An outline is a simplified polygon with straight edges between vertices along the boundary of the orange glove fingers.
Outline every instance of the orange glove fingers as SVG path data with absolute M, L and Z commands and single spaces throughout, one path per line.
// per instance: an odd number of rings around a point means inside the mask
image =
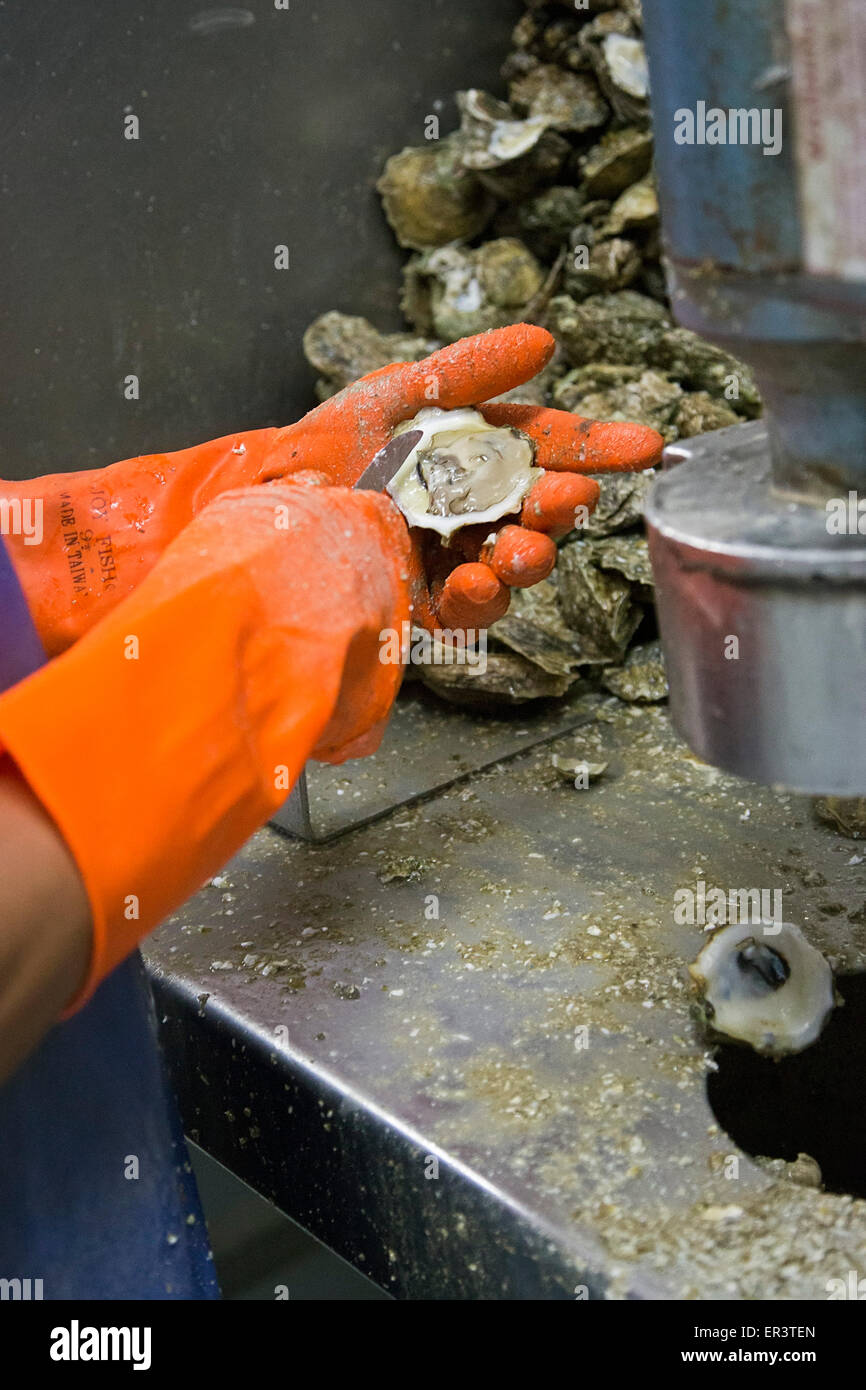
M 282 801 L 307 758 L 319 749 L 331 758 L 358 744 L 386 715 L 403 675 L 400 663 L 380 661 L 379 635 L 409 620 L 409 534 L 391 502 L 376 494 L 313 488 L 255 489 L 229 494 L 210 506 L 175 539 L 146 580 L 69 651 L 0 697 L 0 750 L 8 751 L 64 836 L 85 882 L 94 922 L 94 943 L 85 996 L 142 937 L 213 874 Z
M 555 340 L 547 330 L 533 325 L 518 323 L 453 342 L 420 362 L 399 365 L 391 374 L 388 384 L 388 412 L 390 420 L 396 423 L 411 417 L 427 405 L 447 409 L 474 405 L 511 389 L 531 379 L 547 365 L 555 349 Z
M 475 562 L 457 566 L 446 579 L 441 591 L 436 609 L 439 626 L 451 630 L 475 630 L 487 627 L 506 614 L 510 600 L 509 589 L 486 563 Z
M 496 535 L 495 541 L 483 550 L 480 559 L 489 565 L 494 574 L 507 586 L 517 588 L 528 588 L 551 575 L 556 563 L 557 551 L 554 541 L 548 535 L 516 525 L 505 525 Z
M 536 463 L 545 469 L 586 473 L 637 471 L 655 466 L 660 462 L 664 441 L 655 430 L 639 424 L 624 422 L 595 422 L 567 412 L 529 405 L 505 403 L 484 405 L 480 409 L 490 424 L 514 426 L 535 440 L 537 448 Z
M 524 502 L 521 517 L 523 526 L 558 539 L 585 523 L 597 504 L 601 489 L 594 479 L 582 475 L 563 472 L 546 472 L 534 485 Z
M 276 479 L 305 468 L 325 468 L 336 483 L 351 486 L 378 450 L 389 440 L 395 426 L 427 407 L 450 409 L 474 404 L 525 382 L 546 366 L 555 349 L 555 340 L 546 329 L 526 324 L 516 324 L 466 338 L 445 347 L 420 362 L 388 366 L 357 381 L 307 415 L 301 422 L 275 433 L 265 475 Z

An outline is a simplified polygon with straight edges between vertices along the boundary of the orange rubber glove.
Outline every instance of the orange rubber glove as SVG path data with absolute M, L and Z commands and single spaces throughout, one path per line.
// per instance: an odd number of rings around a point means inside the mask
M 8 754 L 49 813 L 74 857 L 87 892 L 93 917 L 93 948 L 88 977 L 76 1007 L 143 936 L 202 885 L 282 803 L 309 755 L 336 761 L 359 748 L 383 723 L 399 686 L 403 668 L 379 660 L 381 630 L 399 630 L 409 616 L 410 545 L 405 521 L 388 498 L 375 493 L 297 486 L 264 487 L 228 493 L 207 507 L 169 546 L 144 581 L 72 648 L 0 697 L 0 756 Z
M 551 359 L 555 341 L 543 328 L 518 324 L 460 341 L 419 362 L 389 366 L 355 383 L 291 426 L 236 434 L 175 453 L 136 457 L 99 470 L 0 484 L 5 498 L 42 502 L 43 543 L 30 545 L 22 534 L 5 538 L 37 628 L 50 655 L 64 650 L 132 591 L 153 568 L 166 546 L 204 507 L 225 491 L 298 475 L 350 487 L 399 424 L 429 405 L 451 408 L 480 403 L 530 379 Z M 578 474 L 650 467 L 660 459 L 662 439 L 643 425 L 594 423 L 573 414 L 520 405 L 486 405 L 482 412 L 492 424 L 513 424 L 536 440 L 538 465 L 547 470 L 525 501 L 520 525 L 500 528 L 495 547 L 484 546 L 491 528 L 463 534 L 459 547 L 449 551 L 428 535 L 416 537 L 416 568 L 426 568 L 430 582 L 426 604 L 419 598 L 414 615 L 416 622 L 482 628 L 506 611 L 509 586 L 533 584 L 550 572 L 555 561 L 554 538 L 572 528 L 577 507 L 593 508 L 598 496 L 597 483 Z

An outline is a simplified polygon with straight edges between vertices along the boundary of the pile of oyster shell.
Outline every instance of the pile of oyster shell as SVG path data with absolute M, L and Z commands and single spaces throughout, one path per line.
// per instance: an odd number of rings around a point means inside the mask
M 418 360 L 446 342 L 516 321 L 540 323 L 555 335 L 558 351 L 545 371 L 505 399 L 547 405 L 601 420 L 637 421 L 657 429 L 668 443 L 760 415 L 760 399 L 749 367 L 672 321 L 660 261 L 659 210 L 653 171 L 647 67 L 642 37 L 640 0 L 590 0 L 586 9 L 567 0 L 529 1 L 502 70 L 508 101 L 476 89 L 459 93 L 460 129 L 390 157 L 378 185 L 386 215 L 399 243 L 412 253 L 404 270 L 401 306 L 410 330 L 383 334 L 366 320 L 330 311 L 314 321 L 305 335 L 305 353 L 319 374 L 318 395 L 322 400 L 360 376 L 394 360 Z M 652 580 L 640 514 L 648 475 L 606 477 L 598 509 L 588 525 L 564 540 L 556 574 L 534 589 L 514 592 L 509 614 L 492 628 L 487 673 L 440 665 L 422 671 L 425 681 L 448 698 L 496 704 L 564 694 L 579 675 L 593 674 L 610 690 L 627 700 L 662 700 L 667 688 L 654 624 Z

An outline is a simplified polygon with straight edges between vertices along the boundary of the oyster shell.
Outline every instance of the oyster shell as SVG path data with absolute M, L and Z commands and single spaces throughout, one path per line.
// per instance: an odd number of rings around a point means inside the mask
M 578 189 L 565 185 L 554 185 L 517 206 L 515 220 L 517 228 L 523 240 L 537 256 L 544 260 L 553 261 L 567 242 L 571 231 L 581 220 L 585 199 Z
M 610 131 L 578 161 L 583 180 L 584 192 L 588 198 L 616 199 L 648 172 L 652 156 L 653 144 L 651 132 L 639 127 L 632 126 Z
M 431 406 L 400 427 L 400 433 L 410 429 L 421 429 L 423 435 L 386 488 L 411 525 L 434 530 L 446 538 L 465 526 L 491 522 L 520 509 L 521 502 L 542 472 L 534 466 L 535 448 L 531 440 L 516 429 L 491 427 L 479 412 L 469 408 L 447 411 Z
M 673 422 L 679 438 L 688 438 L 707 432 L 727 427 L 739 423 L 742 418 L 724 402 L 714 398 L 708 392 L 702 391 L 686 393 L 679 402 Z
M 600 16 L 585 27 L 581 34 L 581 44 L 594 70 L 601 89 L 620 121 L 630 123 L 649 123 L 649 90 L 648 67 L 643 43 L 636 35 L 635 26 L 627 15 L 615 12 Z
M 538 142 L 548 125 L 545 117 L 517 118 L 509 106 L 479 89 L 473 88 L 457 94 L 458 107 L 461 113 L 461 128 L 464 146 L 463 165 L 476 171 L 497 168 L 528 153 Z
M 775 1178 L 808 1188 L 823 1190 L 823 1176 L 818 1162 L 809 1154 L 802 1152 L 797 1155 L 796 1160 L 790 1161 L 780 1158 L 756 1155 L 753 1160 L 756 1165 Z
M 366 318 L 330 311 L 319 316 L 306 330 L 303 340 L 303 348 L 306 358 L 321 375 L 316 389 L 320 401 L 325 399 L 360 377 L 397 361 L 416 361 L 424 358 L 442 345 L 438 340 L 405 333 L 380 333 Z
M 618 574 L 600 570 L 593 550 L 581 538 L 564 544 L 560 550 L 557 568 L 557 578 L 561 611 L 579 646 L 581 663 L 604 664 L 623 659 L 627 647 L 641 622 L 643 611 L 633 600 L 632 585 Z
M 657 301 L 627 288 L 616 293 L 594 296 L 577 304 L 569 295 L 560 295 L 551 300 L 549 312 L 549 327 L 562 342 L 569 360 L 575 367 L 594 362 L 630 365 L 646 365 L 646 358 L 657 350 L 663 336 L 670 327 L 670 319 L 663 308 Z
M 664 700 L 668 695 L 668 684 L 660 642 L 656 640 L 630 648 L 622 665 L 605 669 L 600 676 L 601 684 L 620 699 L 629 703 L 652 703 Z
M 568 72 L 554 65 L 541 64 L 525 75 L 517 78 L 509 86 L 510 105 L 530 118 L 540 118 L 556 130 L 574 133 L 580 133 L 606 125 L 611 112 L 592 74 Z
M 588 228 L 578 226 L 572 233 L 571 239 L 572 249 L 578 245 L 586 245 L 589 249 L 587 264 L 578 266 L 574 264 L 568 265 L 564 278 L 564 291 L 576 301 L 626 288 L 631 285 L 641 271 L 641 260 L 637 247 L 628 239 L 616 237 L 598 242 Z
M 504 200 L 525 198 L 540 185 L 550 183 L 556 176 L 570 152 L 570 146 L 564 138 L 549 129 L 549 121 L 542 115 L 519 120 L 509 105 L 476 88 L 456 94 L 461 117 L 460 139 L 463 166 L 477 175 L 480 182 L 497 197 Z
M 414 257 L 404 270 L 404 288 L 401 304 L 404 314 L 422 333 L 433 332 L 438 337 L 450 341 L 523 320 L 530 302 L 544 285 L 544 271 L 530 251 L 517 238 L 498 238 L 474 249 L 451 245 Z
M 573 683 L 574 677 L 549 673 L 515 653 L 489 651 L 486 660 L 486 670 L 482 671 L 467 665 L 423 665 L 417 669 L 424 685 L 449 702 L 466 707 L 495 711 L 503 705 L 519 705 L 533 700 L 563 697 Z
M 636 421 L 658 430 L 668 443 L 679 437 L 674 421 L 683 396 L 683 389 L 666 374 L 654 370 L 600 363 L 590 363 L 569 373 L 554 384 L 553 393 L 554 405 L 590 418 L 618 421 Z
M 652 347 L 652 361 L 670 374 L 691 390 L 705 391 L 716 399 L 726 401 L 740 415 L 755 417 L 761 414 L 761 398 L 751 369 L 723 349 L 705 340 L 690 330 L 679 327 L 670 327 Z M 736 395 L 731 397 L 728 391 L 733 379 L 736 383 Z
M 654 579 L 649 557 L 648 542 L 643 534 L 627 534 L 597 539 L 587 539 L 583 541 L 589 553 L 600 568 L 621 574 L 632 583 L 649 590 L 654 588 Z
M 425 147 L 407 147 L 389 159 L 377 184 L 387 218 L 401 246 L 420 250 L 443 245 L 458 239 L 469 239 L 483 231 L 495 209 L 495 201 L 473 173 L 462 164 L 462 143 L 453 136 Z
M 596 479 L 602 486 L 601 496 L 596 508 L 583 528 L 583 534 L 588 537 L 610 536 L 641 524 L 645 500 L 656 473 L 652 469 L 641 473 L 596 475 Z
M 613 205 L 603 231 L 608 236 L 617 236 L 626 231 L 645 231 L 658 227 L 659 215 L 659 202 L 654 179 L 651 174 L 633 184 L 620 194 Z
M 649 95 L 649 70 L 644 45 L 640 40 L 615 33 L 606 36 L 602 44 L 602 50 L 610 80 L 616 87 L 634 99 L 643 100 Z
M 818 818 L 852 839 L 860 839 L 866 837 L 866 798 L 843 798 L 832 796 L 817 799 L 814 804 Z
M 551 760 L 554 769 L 565 780 L 575 784 L 579 778 L 587 783 L 597 780 L 602 776 L 609 766 L 608 761 L 596 762 L 588 762 L 585 757 L 575 753 L 569 754 L 554 753 Z
M 558 584 L 553 576 L 527 589 L 517 589 L 513 591 L 508 613 L 491 627 L 489 635 L 551 675 L 571 675 L 581 663 L 581 650 L 575 634 L 565 621 L 559 603 Z
M 704 1015 L 712 1031 L 748 1044 L 761 1054 L 776 1056 L 799 1052 L 816 1041 L 836 1003 L 832 972 L 825 958 L 810 944 L 797 926 L 783 922 L 778 930 L 757 924 L 728 925 L 714 932 L 689 970 L 702 1004 Z

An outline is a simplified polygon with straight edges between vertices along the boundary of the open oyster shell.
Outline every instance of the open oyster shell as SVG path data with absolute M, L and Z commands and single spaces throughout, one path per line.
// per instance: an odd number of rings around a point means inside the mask
M 715 931 L 688 970 L 697 989 L 708 1026 L 715 1032 L 750 1045 L 759 1053 L 777 1057 L 801 1051 L 816 1041 L 836 1003 L 832 973 L 826 960 L 807 940 L 799 928 L 786 922 L 773 926 L 731 924 Z
M 434 530 L 447 538 L 464 526 L 492 522 L 517 510 L 542 470 L 534 467 L 535 447 L 529 438 L 512 427 L 497 428 L 490 425 L 478 411 L 468 408 L 449 411 L 430 406 L 400 427 L 399 434 L 410 429 L 420 429 L 423 435 L 386 489 L 411 525 Z

